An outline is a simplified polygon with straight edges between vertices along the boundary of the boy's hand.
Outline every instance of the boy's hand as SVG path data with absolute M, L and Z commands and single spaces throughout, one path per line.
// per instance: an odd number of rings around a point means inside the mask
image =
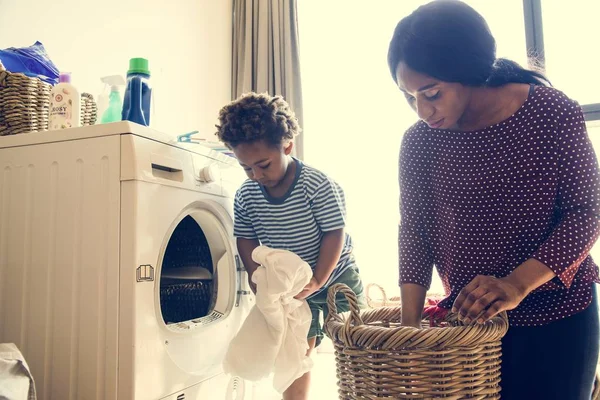
M 255 294 L 256 296 L 257 288 L 256 283 L 252 282 L 252 276 L 250 275 L 248 275 L 248 283 L 250 288 L 254 295 Z
M 293 298 L 300 300 L 304 299 L 320 289 L 320 285 L 315 277 L 313 276 L 309 282 L 301 292 Z

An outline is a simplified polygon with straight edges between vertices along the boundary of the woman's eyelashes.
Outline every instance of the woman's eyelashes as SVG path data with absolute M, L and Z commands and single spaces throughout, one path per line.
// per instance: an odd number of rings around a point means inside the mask
M 441 97 L 441 93 L 440 90 L 433 90 L 431 91 L 423 92 L 423 96 L 426 100 L 431 101 L 437 100 Z M 411 105 L 416 101 L 415 97 L 407 93 L 404 93 L 406 99 Z
M 439 98 L 441 94 L 440 90 L 430 90 L 432 91 L 428 91 L 424 92 L 424 97 L 428 100 L 435 100 Z

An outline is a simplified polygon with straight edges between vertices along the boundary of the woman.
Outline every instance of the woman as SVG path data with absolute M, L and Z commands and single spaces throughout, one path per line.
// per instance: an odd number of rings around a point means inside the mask
M 420 119 L 404 136 L 399 160 L 401 220 L 399 234 L 399 254 L 403 325 L 419 327 L 426 291 L 429 287 L 434 264 L 442 279 L 447 296 L 439 305 L 457 311 L 464 322 L 482 323 L 503 310 L 508 312 L 511 327 L 503 341 L 502 399 L 590 399 L 598 359 L 599 321 L 594 283 L 599 281 L 597 268 L 589 253 L 600 232 L 600 172 L 579 105 L 554 88 L 540 73 L 524 69 L 512 61 L 495 57 L 495 41 L 484 19 L 472 8 L 461 2 L 437 0 L 421 7 L 398 23 L 389 47 L 388 61 L 392 77 Z

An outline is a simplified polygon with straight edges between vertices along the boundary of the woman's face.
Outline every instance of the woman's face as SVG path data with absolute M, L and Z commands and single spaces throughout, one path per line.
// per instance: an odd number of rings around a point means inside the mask
M 431 128 L 442 129 L 458 129 L 458 123 L 463 115 L 471 98 L 471 88 L 458 83 L 452 83 L 441 81 L 416 71 L 407 66 L 404 62 L 401 62 L 396 70 L 396 76 L 399 88 L 404 94 L 409 104 L 417 113 L 419 118 L 429 125 Z

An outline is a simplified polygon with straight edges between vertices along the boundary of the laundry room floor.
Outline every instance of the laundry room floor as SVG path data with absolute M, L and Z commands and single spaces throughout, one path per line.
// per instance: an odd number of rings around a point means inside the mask
M 317 350 L 312 355 L 314 365 L 311 376 L 312 377 L 311 388 L 309 399 L 314 400 L 333 400 L 338 398 L 335 368 L 335 361 L 333 345 L 329 339 L 325 338 Z M 282 397 L 275 392 L 271 387 L 271 382 L 267 380 L 257 384 L 254 391 L 254 400 L 281 400 Z

